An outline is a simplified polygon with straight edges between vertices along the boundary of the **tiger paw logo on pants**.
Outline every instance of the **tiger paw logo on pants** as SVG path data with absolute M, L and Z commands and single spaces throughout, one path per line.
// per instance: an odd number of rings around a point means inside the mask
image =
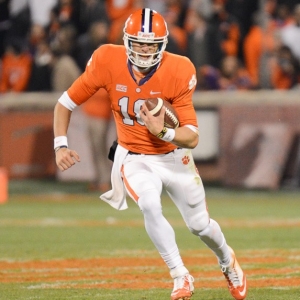
M 184 156 L 182 159 L 182 163 L 185 165 L 187 165 L 189 163 L 190 159 L 188 156 Z

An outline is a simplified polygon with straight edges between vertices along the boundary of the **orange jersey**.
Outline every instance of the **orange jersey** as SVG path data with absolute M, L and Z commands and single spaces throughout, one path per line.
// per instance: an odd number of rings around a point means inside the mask
M 124 46 L 114 45 L 109 44 L 101 46 L 93 53 L 92 57 L 88 63 L 85 71 L 72 85 L 67 92 L 70 98 L 78 105 L 88 100 L 99 88 L 103 88 L 108 92 L 114 117 L 115 119 L 118 138 L 118 143 L 130 151 L 147 154 L 159 154 L 169 152 L 177 148 L 174 144 L 163 141 L 150 133 L 139 116 L 140 108 L 145 99 L 149 98 L 158 97 L 166 100 L 172 104 L 179 116 L 180 126 L 189 125 L 197 126 L 197 120 L 196 115 L 192 101 L 192 96 L 195 88 L 196 80 L 195 69 L 190 60 L 185 57 L 172 54 L 168 52 L 164 52 L 162 61 L 151 77 L 144 84 L 142 79 L 138 85 L 132 75 L 132 71 L 127 60 L 126 50 Z
M 87 115 L 108 120 L 112 117 L 111 107 L 110 106 L 110 101 L 107 92 L 103 89 L 99 89 L 91 98 L 82 105 L 83 110 Z

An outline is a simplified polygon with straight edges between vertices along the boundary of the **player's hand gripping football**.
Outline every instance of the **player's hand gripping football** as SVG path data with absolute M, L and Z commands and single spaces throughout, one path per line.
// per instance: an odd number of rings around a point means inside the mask
M 164 106 L 162 107 L 158 116 L 153 116 L 150 112 L 144 102 L 140 110 L 140 116 L 145 125 L 152 134 L 156 136 L 156 135 L 160 133 L 164 127 L 164 118 L 166 109 Z
M 80 162 L 80 158 L 76 151 L 66 148 L 60 148 L 56 153 L 56 163 L 58 167 L 61 171 L 64 171 L 68 169 L 75 164 L 76 160 L 78 162 Z

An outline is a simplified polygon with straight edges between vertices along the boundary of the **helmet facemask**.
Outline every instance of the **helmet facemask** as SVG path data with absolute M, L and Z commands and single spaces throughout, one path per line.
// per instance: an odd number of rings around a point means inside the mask
M 142 68 L 148 68 L 155 65 L 161 61 L 163 53 L 166 47 L 167 41 L 160 39 L 158 41 L 139 39 L 135 38 L 137 37 L 132 37 L 128 36 L 125 32 L 124 37 L 124 42 L 129 60 L 135 65 Z M 150 48 L 153 47 L 151 44 L 155 45 L 157 49 L 154 53 L 146 53 L 134 51 L 133 47 L 133 43 L 137 43 L 142 45 L 147 44 L 148 44 Z M 148 57 L 148 59 L 144 59 L 141 57 Z

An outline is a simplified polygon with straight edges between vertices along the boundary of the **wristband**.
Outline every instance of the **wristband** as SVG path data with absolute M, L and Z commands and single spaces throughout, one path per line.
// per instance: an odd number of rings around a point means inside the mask
M 161 132 L 156 135 L 159 139 L 169 142 L 170 142 L 174 139 L 175 135 L 175 130 L 173 129 L 164 127 Z
M 54 149 L 58 148 L 56 147 L 65 146 L 66 148 L 68 147 L 68 143 L 67 138 L 66 136 L 57 136 L 59 137 L 55 137 L 54 140 Z

